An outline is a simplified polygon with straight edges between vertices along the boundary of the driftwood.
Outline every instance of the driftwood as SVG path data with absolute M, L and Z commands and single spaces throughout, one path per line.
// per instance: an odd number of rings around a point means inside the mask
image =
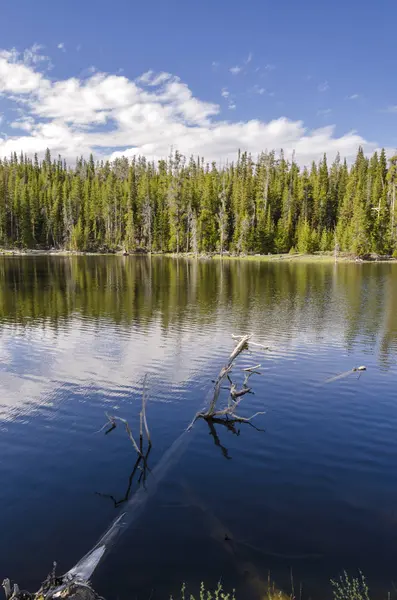
M 118 421 L 124 424 L 127 433 L 132 444 L 138 455 L 142 455 L 142 453 L 136 442 L 134 438 L 130 427 L 127 420 L 123 418 L 105 413 L 108 420 L 108 422 L 102 429 L 102 430 L 110 424 L 110 428 L 104 434 L 108 434 L 112 431 L 117 427 L 117 421 Z
M 2 584 L 5 592 L 6 600 L 51 600 L 54 598 L 62 598 L 70 600 L 104 600 L 95 591 L 88 582 L 75 580 L 66 581 L 63 577 L 56 576 L 56 564 L 54 561 L 52 570 L 39 589 L 35 594 L 24 590 L 20 590 L 18 585 L 14 584 L 12 590 L 10 579 L 5 579 Z
M 139 447 L 132 433 L 131 429 L 127 420 L 123 418 L 105 413 L 108 421 L 99 431 L 99 432 L 103 431 L 106 427 L 109 427 L 104 434 L 108 434 L 117 427 L 117 422 L 120 422 L 124 424 L 126 431 L 131 442 L 139 457 L 145 459 L 143 448 L 143 430 L 145 430 L 149 448 L 151 447 L 151 440 L 146 415 L 146 409 L 147 399 L 146 390 L 147 376 L 145 375 L 143 383 L 142 404 L 142 408 L 140 412 L 140 432 Z
M 142 452 L 143 438 L 143 429 L 142 425 L 144 426 L 149 446 L 151 446 L 151 440 L 148 426 L 146 416 L 146 406 L 147 400 L 146 391 L 147 375 L 145 375 L 143 384 L 142 403 L 142 408 L 140 414 L 140 446 Z
M 213 439 L 215 446 L 219 447 L 223 455 L 227 460 L 231 460 L 232 457 L 229 455 L 229 451 L 227 447 L 221 443 L 216 427 L 217 426 L 225 427 L 227 431 L 231 432 L 233 435 L 240 436 L 241 429 L 236 427 L 239 425 L 248 425 L 256 430 L 260 432 L 266 431 L 257 427 L 250 421 L 242 421 L 239 419 L 216 417 L 206 419 L 206 422 L 209 428 L 209 433 Z
M 232 418 L 234 422 L 249 422 L 255 417 L 265 412 L 260 411 L 248 418 L 240 416 L 236 413 L 237 408 L 244 396 L 249 393 L 252 393 L 252 389 L 248 385 L 249 378 L 255 374 L 260 374 L 257 370 L 262 365 L 258 365 L 244 368 L 245 376 L 242 388 L 238 390 L 236 385 L 232 380 L 230 376 L 234 362 L 241 352 L 249 348 L 249 344 L 268 349 L 261 344 L 251 342 L 252 334 L 249 335 L 239 336 L 233 335 L 232 338 L 238 341 L 227 362 L 222 368 L 217 378 L 214 383 L 214 389 L 213 396 L 208 409 L 203 412 L 198 412 L 189 426 L 188 431 L 192 428 L 197 419 L 201 418 L 207 420 L 223 417 L 226 419 Z M 223 382 L 226 377 L 230 384 L 229 391 L 229 395 L 227 407 L 220 409 L 216 408 L 221 389 L 224 389 Z
M 126 503 L 124 510 L 113 522 L 91 550 L 71 569 L 61 577 L 55 577 L 55 567 L 37 593 L 33 594 L 19 590 L 16 584 L 12 590 L 10 580 L 4 580 L 3 585 L 6 595 L 6 600 L 50 600 L 55 597 L 71 600 L 102 600 L 89 584 L 89 580 L 108 549 L 120 534 L 124 530 L 136 519 L 145 506 L 147 499 L 153 495 L 159 484 L 166 476 L 169 470 L 187 446 L 191 438 L 189 432 L 198 418 L 204 418 L 207 422 L 216 445 L 220 447 L 224 456 L 228 458 L 227 450 L 220 442 L 213 424 L 221 424 L 237 435 L 236 423 L 246 423 L 255 427 L 250 421 L 256 416 L 265 413 L 259 412 L 248 418 L 237 415 L 236 410 L 245 395 L 253 392 L 248 386 L 249 378 L 258 372 L 259 365 L 243 369 L 245 376 L 241 390 L 234 384 L 230 376 L 234 361 L 242 351 L 247 350 L 250 344 L 266 348 L 251 341 L 252 334 L 243 336 L 233 336 L 238 341 L 226 364 L 221 370 L 215 382 L 212 398 L 206 411 L 198 412 L 190 425 L 181 434 L 164 454 L 146 483 L 146 474 L 151 472 L 147 465 L 147 461 L 151 446 L 151 439 L 146 417 L 147 396 L 146 391 L 146 376 L 144 380 L 140 419 L 139 446 L 136 441 L 127 420 L 118 416 L 106 414 L 107 422 L 101 430 L 107 428 L 106 435 L 116 428 L 118 423 L 122 423 L 138 456 L 130 477 L 126 495 L 120 500 L 116 500 L 113 496 L 109 496 L 117 507 L 121 504 Z M 228 404 L 226 408 L 218 410 L 216 406 L 225 378 L 230 383 Z M 139 486 L 133 497 L 129 498 L 134 476 L 138 469 L 142 470 L 138 480 Z M 143 447 L 144 431 L 148 442 L 148 450 L 144 454 Z

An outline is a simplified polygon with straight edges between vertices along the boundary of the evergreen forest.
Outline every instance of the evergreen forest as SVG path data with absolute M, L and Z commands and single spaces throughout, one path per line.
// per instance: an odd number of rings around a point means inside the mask
M 338 155 L 330 165 L 325 155 L 319 163 L 301 169 L 294 159 L 288 161 L 282 153 L 266 152 L 254 159 L 249 153 L 239 153 L 235 162 L 220 167 L 203 159 L 187 158 L 176 152 L 155 164 L 142 157 L 116 159 L 111 162 L 78 159 L 72 168 L 59 156 L 55 161 L 48 150 L 43 161 L 15 155 L 0 161 L 0 246 L 7 248 L 53 248 L 98 252 L 128 251 L 181 252 L 285 253 L 289 252 L 310 253 L 337 249 L 360 256 L 373 252 L 383 255 L 397 254 L 397 221 L 396 217 L 397 155 L 388 160 L 384 149 L 368 158 L 360 147 L 354 163 L 350 165 Z

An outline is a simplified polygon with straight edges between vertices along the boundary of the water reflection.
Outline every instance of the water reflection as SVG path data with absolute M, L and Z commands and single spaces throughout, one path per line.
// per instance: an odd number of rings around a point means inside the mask
M 238 563 L 257 565 L 261 576 L 270 568 L 287 590 L 291 557 L 322 555 L 321 564 L 300 561 L 302 578 L 322 593 L 339 570 L 360 568 L 385 591 L 394 572 L 396 481 L 394 474 L 397 455 L 394 369 L 397 341 L 397 315 L 393 309 L 397 272 L 395 264 L 330 265 L 281 263 L 178 260 L 155 257 L 17 257 L 0 259 L 0 477 L 6 483 L 0 491 L 0 526 L 4 543 L 0 558 L 6 574 L 19 576 L 24 587 L 34 589 L 55 557 L 66 571 L 93 545 L 115 516 L 115 505 L 123 511 L 139 489 L 139 468 L 132 470 L 131 448 L 124 435 L 93 435 L 102 425 L 105 410 L 126 418 L 135 432 L 141 403 L 143 374 L 150 374 L 149 424 L 154 444 L 148 463 L 154 469 L 203 404 L 204 397 L 234 343 L 230 335 L 251 332 L 272 351 L 243 355 L 238 368 L 261 363 L 263 376 L 255 381 L 255 395 L 245 395 L 241 407 L 244 417 L 265 409 L 266 415 L 252 423 L 266 434 L 236 423 L 196 422 L 194 442 L 171 469 L 137 521 L 98 570 L 98 589 L 107 597 L 114 595 L 114 581 L 120 582 L 120 597 L 149 596 L 152 584 L 165 595 L 179 588 L 181 581 L 198 578 L 217 584 L 220 574 L 245 576 L 229 551 L 218 553 L 228 526 L 238 538 L 263 552 L 252 556 L 247 545 L 238 547 Z M 160 507 L 173 500 L 186 502 L 177 491 L 182 476 L 200 499 L 190 502 L 204 509 L 173 517 Z M 200 522 L 210 513 L 209 529 L 219 543 L 214 546 Z M 368 372 L 358 380 L 352 368 L 367 364 Z M 324 386 L 325 381 L 347 371 L 351 374 Z M 110 501 L 94 493 L 109 494 Z
M 103 498 L 106 498 L 111 500 L 115 508 L 119 508 L 123 504 L 129 501 L 131 496 L 134 479 L 136 475 L 136 487 L 138 490 L 140 486 L 145 487 L 147 477 L 150 473 L 150 469 L 148 465 L 148 461 L 152 446 L 149 446 L 144 455 L 138 455 L 132 470 L 128 478 L 128 482 L 125 493 L 117 499 L 114 495 L 97 492 L 97 495 Z
M 397 314 L 392 303 L 397 291 L 396 266 L 392 264 L 372 265 L 341 264 L 333 265 L 284 263 L 280 264 L 250 261 L 202 261 L 153 257 L 54 257 L 26 258 L 0 258 L 0 321 L 14 326 L 48 325 L 54 329 L 67 326 L 69 318 L 77 315 L 93 322 L 105 319 L 117 325 L 146 328 L 157 321 L 165 334 L 170 328 L 182 331 L 190 323 L 208 326 L 218 321 L 222 312 L 234 310 L 234 326 L 243 332 L 253 330 L 263 336 L 290 345 L 300 342 L 329 340 L 343 343 L 350 350 L 359 338 L 370 350 L 379 346 L 379 360 L 387 369 L 397 346 Z

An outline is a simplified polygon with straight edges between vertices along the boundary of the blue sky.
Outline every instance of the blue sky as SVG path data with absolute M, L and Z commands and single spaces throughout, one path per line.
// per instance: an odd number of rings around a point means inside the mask
M 383 145 L 391 152 L 397 145 L 396 34 L 397 3 L 383 0 L 376 3 L 350 0 L 327 3 L 309 0 L 299 3 L 288 0 L 281 3 L 253 1 L 152 2 L 72 0 L 62 3 L 25 0 L 18 2 L 3 1 L 0 67 L 0 155 L 19 150 L 42 153 L 45 146 L 70 158 L 77 154 L 93 151 L 99 158 L 141 152 L 155 159 L 167 154 L 172 145 L 185 153 L 204 154 L 207 159 L 226 160 L 232 158 L 239 147 L 256 153 L 263 149 L 283 146 L 288 154 L 296 149 L 298 161 L 307 162 L 327 151 L 331 156 L 339 149 L 343 155 L 352 156 L 360 142 L 368 152 Z

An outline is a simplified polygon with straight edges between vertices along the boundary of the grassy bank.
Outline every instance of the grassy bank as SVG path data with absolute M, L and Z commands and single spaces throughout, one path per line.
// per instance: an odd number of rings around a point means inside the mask
M 389 256 L 370 255 L 363 257 L 358 257 L 350 253 L 340 253 L 335 257 L 334 252 L 321 252 L 313 254 L 291 253 L 284 254 L 250 255 L 213 254 L 175 253 L 165 253 L 155 252 L 151 253 L 139 252 L 130 252 L 127 256 L 162 256 L 174 258 L 184 258 L 204 260 L 219 260 L 230 261 L 234 260 L 253 261 L 276 262 L 333 263 L 337 262 L 348 263 L 379 262 L 397 262 L 397 259 Z M 75 251 L 63 249 L 18 249 L 14 248 L 4 249 L 0 249 L 0 256 L 106 256 L 110 255 L 123 256 L 123 252 L 121 250 L 114 252 L 89 252 Z
M 341 263 L 353 263 L 396 262 L 397 259 L 386 256 L 377 256 L 373 255 L 366 257 L 360 257 L 347 253 L 340 253 L 335 257 L 334 253 L 330 252 L 307 254 L 290 254 L 246 255 L 212 254 L 214 255 L 205 254 L 197 255 L 198 259 L 206 259 L 232 261 L 234 260 L 272 262 L 319 263 L 331 264 L 336 262 Z M 182 253 L 178 255 L 174 254 L 167 254 L 167 256 L 193 258 L 197 256 L 190 253 Z

